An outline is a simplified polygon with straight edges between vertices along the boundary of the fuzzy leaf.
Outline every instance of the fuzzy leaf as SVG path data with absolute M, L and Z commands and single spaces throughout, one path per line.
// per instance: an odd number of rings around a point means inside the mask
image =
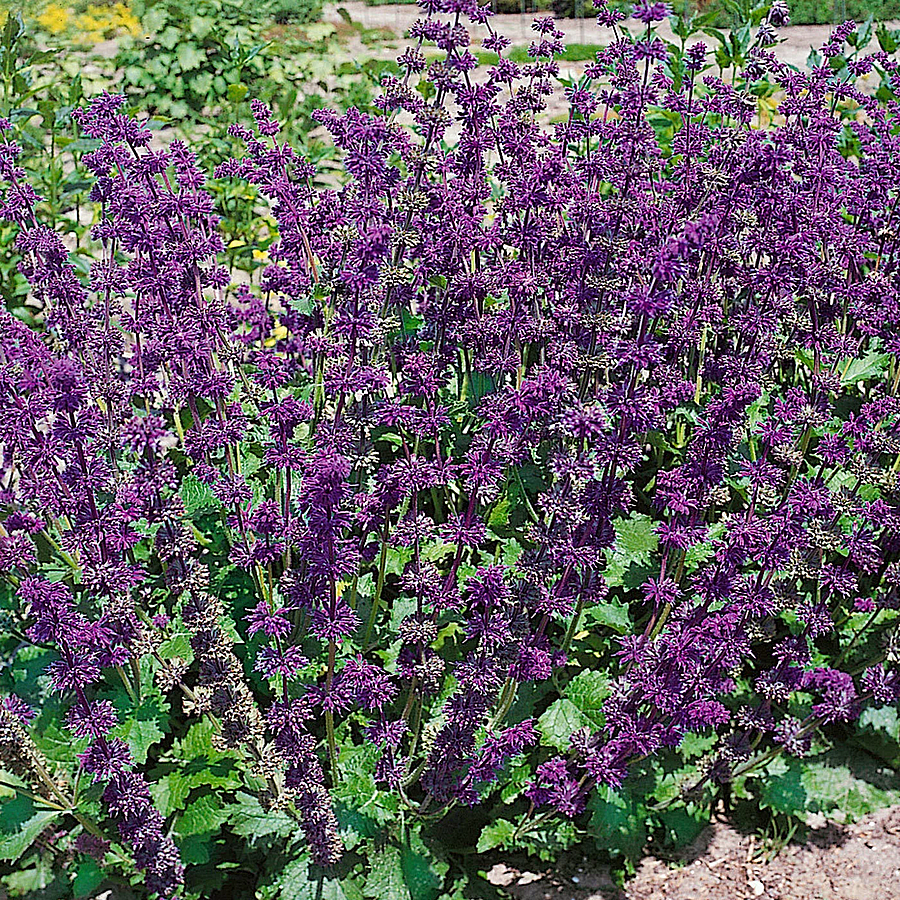
M 620 634 L 626 634 L 631 629 L 631 618 L 627 605 L 617 601 L 599 603 L 586 609 L 584 613 L 585 619 L 585 625 L 589 626 L 595 624 L 608 628 Z
M 210 834 L 218 830 L 228 817 L 227 812 L 223 809 L 221 800 L 217 795 L 206 794 L 191 803 L 177 820 L 174 830 L 183 837 Z
M 800 761 L 793 758 L 787 759 L 778 759 L 767 767 L 766 775 L 760 780 L 760 804 L 776 812 L 791 815 L 798 815 L 806 811 L 807 795 L 803 781 Z
M 3 805 L 2 831 L 0 829 L 0 860 L 15 862 L 24 854 L 43 830 L 59 816 L 59 812 L 45 810 L 39 811 L 23 822 L 17 821 L 16 811 L 12 808 L 17 801 L 13 801 Z
M 296 831 L 297 827 L 291 818 L 284 813 L 264 810 L 258 799 L 248 794 L 242 792 L 237 794 L 236 803 L 229 807 L 228 820 L 232 831 L 239 836 L 255 839 L 272 836 L 281 837 L 288 837 Z
M 189 474 L 183 478 L 180 492 L 187 516 L 192 516 L 198 513 L 215 511 L 220 507 L 220 503 L 213 493 L 210 487 L 202 482 L 195 475 Z
M 371 858 L 371 867 L 363 889 L 364 896 L 380 900 L 410 900 L 410 894 L 405 881 L 400 852 L 396 847 L 386 846 Z
M 482 830 L 476 848 L 479 854 L 498 847 L 505 848 L 515 833 L 516 827 L 511 821 L 501 819 L 485 826 Z
M 590 721 L 570 699 L 562 698 L 555 701 L 541 716 L 538 721 L 538 727 L 541 733 L 541 743 L 555 748 L 562 751 L 568 748 L 572 733 L 585 725 L 589 725 Z
M 653 520 L 645 514 L 634 514 L 628 518 L 617 518 L 614 523 L 616 538 L 614 548 L 606 551 L 607 565 L 604 576 L 608 585 L 634 587 L 641 583 L 644 577 L 643 570 L 652 562 L 652 554 L 657 549 L 658 541 Z
M 841 371 L 841 385 L 849 385 L 882 377 L 891 359 L 891 354 L 871 352 L 861 359 L 854 359 Z
M 591 813 L 589 831 L 596 842 L 598 847 L 607 852 L 611 851 L 632 859 L 639 857 L 647 840 L 647 812 L 644 805 L 629 787 L 616 791 L 607 786 L 599 786 L 589 801 L 588 808 Z
M 603 704 L 612 691 L 609 679 L 604 673 L 592 670 L 584 670 L 574 677 L 565 688 L 564 694 L 578 709 L 597 726 L 603 722 Z
M 422 840 L 414 834 L 409 845 L 405 845 L 401 851 L 401 866 L 410 900 L 437 900 L 441 893 L 444 883 L 444 876 L 449 868 L 448 864 L 435 859 Z
M 802 782 L 808 798 L 808 806 L 810 810 L 826 813 L 839 810 L 853 821 L 871 812 L 900 802 L 900 777 L 895 770 L 875 759 L 867 753 L 840 747 L 812 760 L 802 760 Z
M 94 859 L 85 859 L 78 864 L 72 887 L 74 897 L 79 898 L 92 896 L 97 888 L 102 882 L 105 876 L 103 871 Z
M 123 711 L 123 722 L 113 731 L 114 735 L 123 739 L 128 745 L 135 762 L 140 765 L 146 762 L 150 748 L 166 735 L 163 727 L 167 722 L 159 700 L 150 697 L 138 707 L 131 710 Z

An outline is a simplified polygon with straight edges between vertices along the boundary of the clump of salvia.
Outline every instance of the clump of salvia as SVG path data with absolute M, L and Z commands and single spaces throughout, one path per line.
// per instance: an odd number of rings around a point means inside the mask
M 108 674 L 148 657 L 162 687 L 216 723 L 218 745 L 241 754 L 264 788 L 263 803 L 295 816 L 319 865 L 336 863 L 342 850 L 329 790 L 339 752 L 336 728 L 381 748 L 376 777 L 427 815 L 480 801 L 511 759 L 533 755 L 532 805 L 577 816 L 595 784 L 621 786 L 632 762 L 711 728 L 726 737 L 707 777 L 727 781 L 760 743 L 802 753 L 818 725 L 854 720 L 865 702 L 897 702 L 896 650 L 887 634 L 879 658 L 821 651 L 836 622 L 863 610 L 874 628 L 898 606 L 899 339 L 897 103 L 855 85 L 876 67 L 886 85 L 896 85 L 896 64 L 883 52 L 831 67 L 853 25 L 839 26 L 812 71 L 791 70 L 766 49 L 787 8 L 775 3 L 743 70 L 716 78 L 701 43 L 677 57 L 651 27 L 669 13 L 664 4 L 640 4 L 637 37 L 620 29 L 621 14 L 599 10 L 617 37 L 566 91 L 562 116 L 553 95 L 563 39 L 552 19 L 537 20 L 529 64 L 514 63 L 477 0 L 427 0 L 397 77 L 386 77 L 376 111 L 317 114 L 343 155 L 344 183 L 321 187 L 315 168 L 283 143 L 267 109 L 254 103 L 256 130 L 235 126 L 247 155 L 219 166 L 214 177 L 249 181 L 278 224 L 256 283 L 232 285 L 205 173 L 180 141 L 158 150 L 116 96 L 101 96 L 78 114 L 84 134 L 100 143 L 89 155 L 98 257 L 82 280 L 58 235 L 41 223 L 11 142 L 0 145 L 3 218 L 16 223 L 39 330 L 4 315 L 0 348 L 0 555 L 30 640 L 55 647 L 51 685 L 70 704 L 64 725 L 89 744 L 79 760 L 85 777 L 103 783 L 103 804 L 153 893 L 173 896 L 184 873 L 175 846 L 117 727 L 117 710 L 93 694 Z M 614 678 L 602 729 L 576 731 L 566 756 L 547 757 L 534 717 L 514 719 L 518 687 L 565 674 L 582 649 L 583 628 L 602 631 L 609 657 L 582 655 Z M 605 581 L 619 521 L 650 515 L 658 541 L 653 572 L 639 589 Z M 0 712 L 2 764 L 45 791 L 24 708 L 11 698 Z M 214 558 L 184 503 L 186 485 L 211 495 L 227 557 Z M 209 583 L 226 563 L 246 573 L 256 595 L 241 615 Z M 586 622 L 585 611 L 610 600 L 629 604 L 638 626 L 623 637 Z M 194 663 L 160 659 L 153 649 L 175 619 L 189 631 Z M 767 78 L 784 92 L 771 127 L 760 128 L 754 86 Z M 484 26 L 484 44 L 500 61 L 480 72 L 463 20 Z M 805 721 L 786 715 L 785 702 L 802 690 L 816 698 Z M 735 704 L 737 677 L 752 677 L 755 699 Z M 255 649 L 250 660 L 235 652 L 232 620 Z M 421 49 L 433 41 L 445 56 L 429 64 Z M 48 559 L 69 573 L 51 580 L 43 570 Z

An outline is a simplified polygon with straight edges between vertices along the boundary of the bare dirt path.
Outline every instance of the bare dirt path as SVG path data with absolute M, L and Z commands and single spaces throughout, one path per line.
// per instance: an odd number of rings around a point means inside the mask
M 336 22 L 340 21 L 339 7 L 343 7 L 355 21 L 368 28 L 388 27 L 400 38 L 422 13 L 416 4 L 369 6 L 359 0 L 348 0 L 326 8 L 325 20 Z M 818 48 L 827 41 L 832 26 L 822 25 L 805 25 L 783 27 L 779 33 L 782 40 L 775 49 L 776 55 L 784 61 L 799 68 L 804 66 L 811 48 Z M 530 25 L 536 16 L 532 14 L 498 14 L 491 18 L 492 28 L 510 38 L 514 45 L 527 46 L 535 37 Z M 565 32 L 569 42 L 607 44 L 613 37 L 612 30 L 598 27 L 593 18 L 557 20 L 558 27 Z M 667 40 L 678 41 L 673 35 L 669 24 L 667 20 L 659 26 L 659 35 Z M 471 33 L 478 43 L 486 32 L 482 26 L 470 26 Z M 640 24 L 630 19 L 624 25 L 636 31 Z M 693 44 L 703 36 L 699 36 L 688 42 Z M 900 23 L 888 23 L 889 27 L 897 27 Z M 715 42 L 710 38 L 704 38 L 712 46 Z
M 900 806 L 864 816 L 857 824 L 842 826 L 827 822 L 812 830 L 806 843 L 789 846 L 769 862 L 764 861 L 765 849 L 758 837 L 741 834 L 726 824 L 714 823 L 681 856 L 675 866 L 654 857 L 644 858 L 634 877 L 621 890 L 613 884 L 608 870 L 576 856 L 564 855 L 556 864 L 542 868 L 523 859 L 497 863 L 487 873 L 489 880 L 516 900 L 900 900 Z

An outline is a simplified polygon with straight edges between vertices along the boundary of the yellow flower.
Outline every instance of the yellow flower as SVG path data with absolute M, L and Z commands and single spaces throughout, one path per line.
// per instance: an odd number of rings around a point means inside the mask
M 56 34 L 65 30 L 69 23 L 70 15 L 70 11 L 60 6 L 53 4 L 49 4 L 41 14 L 36 17 L 37 21 L 41 27 L 52 33 Z
M 110 7 L 93 4 L 89 5 L 83 13 L 76 18 L 76 26 L 86 39 L 98 41 L 123 31 L 136 35 L 140 33 L 140 24 L 126 3 L 119 2 Z

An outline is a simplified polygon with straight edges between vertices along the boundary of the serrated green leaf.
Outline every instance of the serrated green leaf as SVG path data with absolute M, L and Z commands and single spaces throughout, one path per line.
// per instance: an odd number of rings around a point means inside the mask
M 650 553 L 656 551 L 658 544 L 658 538 L 654 530 L 655 526 L 653 519 L 643 514 L 633 514 L 628 519 L 620 518 L 613 522 L 617 537 L 616 544 L 617 549 L 631 556 Z
M 258 799 L 247 793 L 241 792 L 237 794 L 235 803 L 228 807 L 228 821 L 233 832 L 239 836 L 254 839 L 266 837 L 289 837 L 297 831 L 298 826 L 286 813 L 264 810 Z
M 538 726 L 541 736 L 541 743 L 559 750 L 566 750 L 569 746 L 571 734 L 583 726 L 590 725 L 590 721 L 570 699 L 560 698 L 553 703 L 541 716 L 538 720 Z
M 800 815 L 806 811 L 807 795 L 802 776 L 802 765 L 797 758 L 778 758 L 768 766 L 765 773 L 759 780 L 760 804 L 779 813 L 790 815 Z
M 608 676 L 601 672 L 593 670 L 584 670 L 576 675 L 565 688 L 564 694 L 595 726 L 603 723 L 603 704 L 612 692 L 612 688 Z
M 196 45 L 189 42 L 181 42 L 176 49 L 176 57 L 183 71 L 189 71 L 197 68 L 206 61 L 206 54 L 200 51 Z
M 891 358 L 890 354 L 884 353 L 871 352 L 861 359 L 855 359 L 841 369 L 841 382 L 844 386 L 883 377 Z
M 215 21 L 212 17 L 197 15 L 190 18 L 189 28 L 191 33 L 200 40 L 203 40 L 215 26 Z
M 693 842 L 709 823 L 708 809 L 684 805 L 678 805 L 664 809 L 657 815 L 665 831 L 665 845 L 675 847 L 683 847 Z
M 716 734 L 707 735 L 690 732 L 684 736 L 678 749 L 680 753 L 684 758 L 689 759 L 705 754 L 714 746 L 717 740 Z
M 808 809 L 825 813 L 839 810 L 846 816 L 854 820 L 876 810 L 897 804 L 900 800 L 900 776 L 895 770 L 864 752 L 842 746 L 811 760 L 803 760 L 801 780 L 808 797 Z
M 509 523 L 509 514 L 510 504 L 509 497 L 505 495 L 496 504 L 489 515 L 487 524 L 493 530 L 503 529 Z
M 15 862 L 25 853 L 39 835 L 59 816 L 59 812 L 43 810 L 39 811 L 23 822 L 18 822 L 10 809 L 11 803 L 7 803 L 2 806 L 4 814 L 2 826 L 0 833 L 0 860 Z
M 196 476 L 189 474 L 182 479 L 180 493 L 187 515 L 192 516 L 197 513 L 214 511 L 220 508 L 220 504 L 209 486 L 200 481 Z
M 599 848 L 605 852 L 619 853 L 630 859 L 635 859 L 640 856 L 647 840 L 647 810 L 642 802 L 628 786 L 617 791 L 606 785 L 601 785 L 595 790 L 588 803 L 590 814 L 588 830 Z
M 514 567 L 525 550 L 518 541 L 513 538 L 504 541 L 502 548 L 502 560 L 505 565 L 509 567 Z
M 170 50 L 174 49 L 182 39 L 182 33 L 180 29 L 174 26 L 169 25 L 158 35 L 157 40 L 163 47 Z
M 421 840 L 417 841 L 418 846 L 411 845 L 418 835 L 412 835 L 410 844 L 403 847 L 401 851 L 401 866 L 410 900 L 436 900 L 441 894 L 444 884 L 444 876 L 448 869 L 448 864 L 436 860 Z
M 868 707 L 863 710 L 859 718 L 858 725 L 860 729 L 871 729 L 877 732 L 882 732 L 895 741 L 900 741 L 900 715 L 896 706 L 882 706 L 880 707 Z
M 87 897 L 93 894 L 95 890 L 102 882 L 105 876 L 103 871 L 94 859 L 85 859 L 78 863 L 72 886 L 73 894 L 75 898 Z
M 614 547 L 606 552 L 607 558 L 607 566 L 604 575 L 607 584 L 612 587 L 624 585 L 631 587 L 637 586 L 644 578 L 643 570 L 649 566 L 652 560 L 652 555 L 658 547 L 658 539 L 654 529 L 654 522 L 649 516 L 642 514 L 633 514 L 628 518 L 619 518 L 614 521 L 616 540 Z
M 293 859 L 285 865 L 278 878 L 278 897 L 282 900 L 348 900 L 348 896 L 339 880 L 335 878 L 325 878 L 321 870 L 310 870 L 310 865 L 306 856 L 299 859 Z
M 400 851 L 396 847 L 388 846 L 378 851 L 371 859 L 371 867 L 365 881 L 363 892 L 364 896 L 373 898 L 373 900 L 410 900 L 409 891 L 405 882 Z
M 530 855 L 536 856 L 546 862 L 557 859 L 561 853 L 569 849 L 577 843 L 581 835 L 572 820 L 561 819 L 552 820 L 523 835 L 520 841 L 521 848 Z
M 206 794 L 191 802 L 177 819 L 175 825 L 175 832 L 183 837 L 210 834 L 218 830 L 228 817 L 228 813 L 223 807 L 221 798 L 212 794 Z
M 213 743 L 213 736 L 216 730 L 212 722 L 204 719 L 191 725 L 185 737 L 175 741 L 171 751 L 164 756 L 168 760 L 188 761 L 198 758 L 205 758 L 211 760 L 218 760 L 224 757 L 224 753 L 216 748 Z
M 508 845 L 516 830 L 516 826 L 510 821 L 502 819 L 487 825 L 482 829 L 476 848 L 479 854 L 498 847 L 504 848 Z
M 117 694 L 117 705 L 123 713 L 123 721 L 112 733 L 126 741 L 135 762 L 140 765 L 146 762 L 150 748 L 164 737 L 168 719 L 163 709 L 168 705 L 163 703 L 157 698 L 147 698 L 137 708 L 129 709 L 125 694 Z
M 631 628 L 631 617 L 627 605 L 616 600 L 608 602 L 603 602 L 587 608 L 584 612 L 584 624 L 589 627 L 593 625 L 599 625 L 610 629 L 620 634 L 626 634 Z
M 176 658 L 180 658 L 189 663 L 193 661 L 193 650 L 190 643 L 189 633 L 185 632 L 181 632 L 172 636 L 172 637 L 162 643 L 158 649 L 158 655 L 165 660 Z
M 863 710 L 858 721 L 854 740 L 865 748 L 868 752 L 885 761 L 896 770 L 900 770 L 900 716 L 896 707 L 890 706 L 868 707 Z

